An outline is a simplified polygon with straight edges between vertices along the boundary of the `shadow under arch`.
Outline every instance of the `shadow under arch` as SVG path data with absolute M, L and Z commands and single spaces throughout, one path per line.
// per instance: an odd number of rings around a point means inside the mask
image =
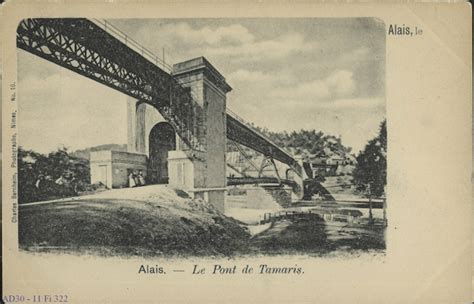
M 168 170 L 168 151 L 172 150 L 176 150 L 176 134 L 172 125 L 167 122 L 160 122 L 155 124 L 151 130 L 149 136 L 149 152 L 148 175 L 148 183 L 155 184 L 167 184 L 169 179 Z

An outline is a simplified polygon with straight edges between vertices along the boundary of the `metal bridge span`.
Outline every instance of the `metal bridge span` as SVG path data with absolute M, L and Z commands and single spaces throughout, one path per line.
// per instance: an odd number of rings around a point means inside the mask
M 199 134 L 196 134 L 196 126 L 200 119 L 200 108 L 193 100 L 189 91 L 181 86 L 173 76 L 164 70 L 172 70 L 169 66 L 148 50 L 142 47 L 138 43 L 109 24 L 96 20 L 72 19 L 25 19 L 19 25 L 17 31 L 17 47 L 105 85 L 155 107 L 168 122 L 172 124 L 180 138 L 192 149 L 200 150 Z M 303 167 L 292 156 L 262 135 L 236 116 L 227 111 L 227 138 L 288 165 L 292 169 L 301 177 L 303 173 Z

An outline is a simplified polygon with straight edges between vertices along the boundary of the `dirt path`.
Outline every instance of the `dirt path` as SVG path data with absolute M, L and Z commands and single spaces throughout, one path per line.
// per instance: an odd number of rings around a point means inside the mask
M 85 252 L 106 255 L 173 256 L 198 256 L 221 255 L 229 256 L 261 254 L 307 254 L 322 255 L 338 250 L 350 251 L 355 250 L 384 249 L 384 230 L 364 226 L 352 227 L 339 223 L 329 224 L 315 214 L 304 214 L 272 223 L 270 228 L 264 231 L 252 231 L 243 223 L 220 213 L 207 203 L 183 197 L 170 188 L 149 186 L 138 189 L 125 189 L 113 190 L 72 200 L 66 200 L 49 203 L 24 205 L 20 207 L 19 218 L 19 235 L 21 248 L 28 250 Z
M 21 206 L 19 214 L 19 240 L 21 248 L 28 250 L 43 251 L 52 251 L 93 252 L 99 254 L 152 256 L 157 255 L 182 255 L 186 256 L 231 255 L 247 245 L 250 235 L 240 222 L 225 216 L 206 203 L 181 197 L 171 189 L 159 189 L 151 188 L 140 190 L 130 189 L 116 190 L 120 193 L 109 192 L 73 200 L 44 204 L 33 204 Z M 110 198 L 116 195 L 121 198 Z

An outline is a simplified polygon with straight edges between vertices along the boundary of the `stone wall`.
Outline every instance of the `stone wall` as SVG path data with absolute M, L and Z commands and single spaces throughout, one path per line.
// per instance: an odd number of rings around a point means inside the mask
M 281 207 L 285 208 L 291 206 L 291 196 L 292 190 L 288 187 L 278 187 L 272 186 L 270 187 L 260 186 L 246 189 L 247 197 L 247 202 L 249 207 L 257 209 L 275 209 L 275 207 Z

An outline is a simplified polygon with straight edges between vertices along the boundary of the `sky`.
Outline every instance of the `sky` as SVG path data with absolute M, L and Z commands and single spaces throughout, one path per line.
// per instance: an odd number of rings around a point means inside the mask
M 385 117 L 385 38 L 384 23 L 374 18 L 259 18 L 251 19 L 137 19 L 107 20 L 161 58 L 164 49 L 166 63 L 172 64 L 201 56 L 206 57 L 226 79 L 233 89 L 227 96 L 227 106 L 245 120 L 273 131 L 291 131 L 303 129 L 313 129 L 341 137 L 343 144 L 352 147 L 354 152 L 363 149 L 368 140 L 376 136 L 381 122 Z M 126 105 L 127 96 L 123 94 L 26 52 L 18 49 L 19 97 L 19 142 L 22 147 L 45 153 L 64 146 L 72 150 L 103 144 L 127 142 Z

